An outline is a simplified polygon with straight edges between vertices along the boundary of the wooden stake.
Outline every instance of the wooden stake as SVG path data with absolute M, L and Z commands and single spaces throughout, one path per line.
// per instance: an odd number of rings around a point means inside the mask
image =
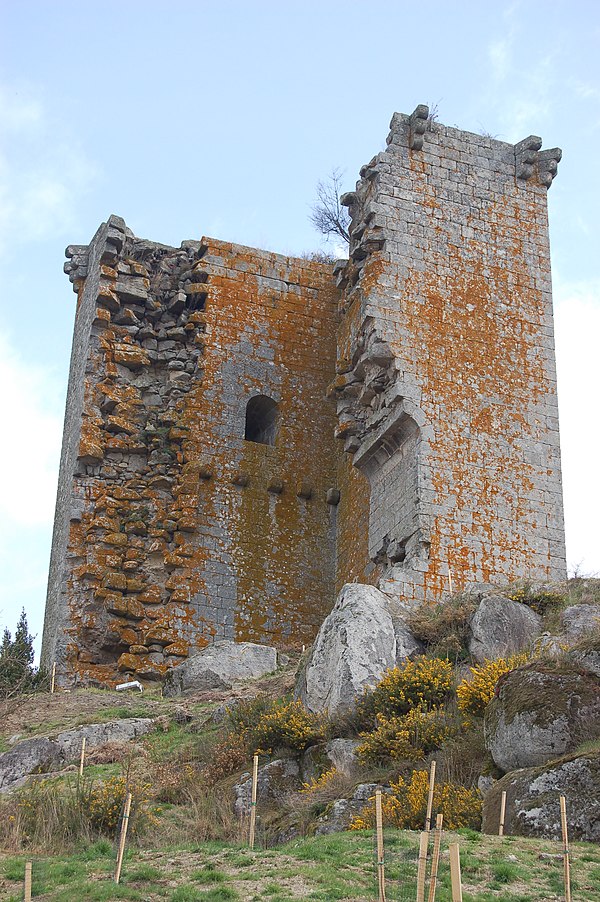
M 505 822 L 506 800 L 506 791 L 502 791 L 501 800 L 500 814 L 498 835 L 502 837 L 504 834 Z
M 443 821 L 443 814 L 437 814 L 433 851 L 430 879 L 428 902 L 435 902 L 440 853 Z
M 566 797 L 561 795 L 560 800 L 561 825 L 562 829 L 563 849 L 564 874 L 565 892 L 565 902 L 571 902 L 570 862 L 568 832 L 566 810 Z
M 449 592 L 451 596 L 453 593 L 453 588 L 452 573 L 450 567 L 448 567 Z
M 24 887 L 24 902 L 31 902 L 32 898 L 32 861 L 25 862 Z
M 53 662 L 52 668 L 51 681 L 51 685 L 50 690 L 51 694 L 54 694 L 55 690 L 56 668 L 56 662 Z
M 79 770 L 79 776 L 81 777 L 83 774 L 85 758 L 86 738 L 87 737 L 83 737 L 82 742 L 80 759 Z
M 425 826 L 425 831 L 429 834 L 431 827 L 431 823 L 434 789 L 435 784 L 436 762 L 434 759 L 431 764 L 429 780 L 429 788 Z
M 379 888 L 378 898 L 379 902 L 386 902 L 385 879 L 384 847 L 382 813 L 382 795 L 381 790 L 376 790 L 376 824 L 377 846 L 378 890 Z
M 426 872 L 429 835 L 428 831 L 423 831 L 420 835 L 418 866 L 417 877 L 417 893 L 416 902 L 425 902 L 425 892 Z
M 449 844 L 451 878 L 452 898 L 452 902 L 463 902 L 459 845 L 458 843 Z
M 254 849 L 255 839 L 256 813 L 257 795 L 258 768 L 259 757 L 256 753 L 253 760 L 252 792 L 251 799 L 250 822 L 249 845 L 250 849 Z
M 125 847 L 130 811 L 132 798 L 132 794 L 128 792 L 125 800 L 124 811 L 121 824 L 121 828 L 115 874 L 114 879 L 117 884 L 119 883 L 120 879 Z

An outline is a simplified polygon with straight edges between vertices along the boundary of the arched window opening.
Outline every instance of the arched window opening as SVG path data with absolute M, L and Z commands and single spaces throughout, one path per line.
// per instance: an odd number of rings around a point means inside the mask
M 264 395 L 259 395 L 250 399 L 246 408 L 245 431 L 245 440 L 272 446 L 275 444 L 278 420 L 278 404 L 271 398 Z

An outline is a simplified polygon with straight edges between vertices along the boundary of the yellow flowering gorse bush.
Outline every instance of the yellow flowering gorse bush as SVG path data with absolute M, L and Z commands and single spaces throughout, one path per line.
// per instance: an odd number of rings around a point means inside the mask
M 425 822 L 429 784 L 429 776 L 427 770 L 414 770 L 408 783 L 401 776 L 397 782 L 391 782 L 392 793 L 382 795 L 382 812 L 384 825 L 404 829 L 422 830 Z M 482 801 L 478 790 L 469 789 L 454 783 L 437 783 L 434 789 L 433 813 L 444 813 L 444 827 L 451 830 L 466 827 L 480 828 Z M 373 800 L 351 821 L 350 830 L 372 829 L 375 825 L 375 805 Z
M 407 714 L 412 708 L 429 709 L 441 706 L 451 691 L 453 683 L 453 667 L 450 662 L 436 658 L 421 657 L 413 661 L 408 659 L 401 665 L 388 670 L 372 692 L 366 695 L 362 703 L 365 710 L 388 717 Z
M 522 654 L 503 659 L 499 659 L 491 661 L 487 660 L 482 664 L 470 668 L 470 675 L 461 681 L 456 690 L 459 709 L 464 713 L 479 717 L 483 716 L 485 709 L 493 697 L 496 685 L 501 676 L 521 666 L 527 662 L 527 655 Z
M 319 716 L 311 713 L 306 710 L 300 701 L 290 701 L 276 704 L 272 711 L 262 715 L 249 736 L 256 752 L 264 754 L 271 754 L 276 748 L 285 748 L 298 752 L 304 751 L 308 746 L 322 740 L 325 734 L 325 721 Z
M 335 766 L 326 771 L 317 778 L 313 778 L 307 782 L 303 782 L 303 788 L 299 791 L 304 794 L 317 793 L 327 788 L 338 776 L 337 768 Z
M 377 726 L 375 731 L 360 733 L 363 742 L 357 749 L 357 754 L 362 764 L 370 765 L 384 764 L 390 760 L 420 760 L 428 753 L 440 747 L 456 730 L 445 712 L 437 707 L 429 711 L 414 708 L 405 715 L 388 718 L 381 714 L 377 714 Z

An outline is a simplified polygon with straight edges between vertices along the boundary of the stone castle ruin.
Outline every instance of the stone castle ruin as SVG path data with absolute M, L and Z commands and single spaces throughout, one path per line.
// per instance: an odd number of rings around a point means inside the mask
M 310 643 L 345 582 L 372 583 L 407 607 L 436 600 L 471 583 L 564 579 L 565 559 L 546 195 L 562 155 L 532 136 L 515 145 L 441 125 L 420 105 L 411 116 L 394 114 L 386 148 L 362 168 L 355 190 L 341 198 L 351 214 L 349 259 L 332 264 L 293 258 L 208 238 L 184 241 L 179 249 L 137 238 L 119 217 L 111 216 L 88 245 L 68 247 L 66 270 L 78 296 L 43 643 L 42 663 L 56 662 L 62 681 L 112 681 L 126 675 L 155 680 L 194 651 L 220 638 L 265 642 L 285 648 Z

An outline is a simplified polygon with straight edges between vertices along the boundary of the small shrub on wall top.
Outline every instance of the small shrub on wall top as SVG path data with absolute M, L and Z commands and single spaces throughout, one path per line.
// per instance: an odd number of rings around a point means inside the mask
M 445 741 L 456 733 L 457 727 L 443 710 L 435 708 L 429 711 L 414 709 L 405 715 L 389 718 L 377 714 L 377 728 L 373 731 L 360 734 L 364 742 L 356 750 L 362 764 L 376 766 L 399 760 L 420 760 L 428 753 L 440 747 Z
M 382 810 L 384 825 L 404 829 L 422 830 L 425 822 L 429 783 L 429 773 L 425 770 L 414 770 L 408 783 L 401 776 L 397 782 L 391 782 L 391 793 L 382 795 Z M 479 828 L 481 824 L 482 801 L 479 792 L 450 782 L 436 784 L 434 791 L 433 813 L 444 813 L 444 828 L 451 830 L 466 827 Z M 370 829 L 375 826 L 375 805 L 373 800 L 352 820 L 350 826 L 352 830 Z
M 449 697 L 453 684 L 453 665 L 448 661 L 437 658 L 421 657 L 413 661 L 409 660 L 401 665 L 388 670 L 372 692 L 368 692 L 360 703 L 364 717 L 382 715 L 389 718 L 407 714 L 412 709 L 428 710 L 442 705 Z
M 512 656 L 507 659 L 499 659 L 491 661 L 485 661 L 482 665 L 470 667 L 470 675 L 461 681 L 457 688 L 458 707 L 464 713 L 478 717 L 482 717 L 487 706 L 493 698 L 496 685 L 501 676 L 525 664 L 528 659 L 526 654 Z

